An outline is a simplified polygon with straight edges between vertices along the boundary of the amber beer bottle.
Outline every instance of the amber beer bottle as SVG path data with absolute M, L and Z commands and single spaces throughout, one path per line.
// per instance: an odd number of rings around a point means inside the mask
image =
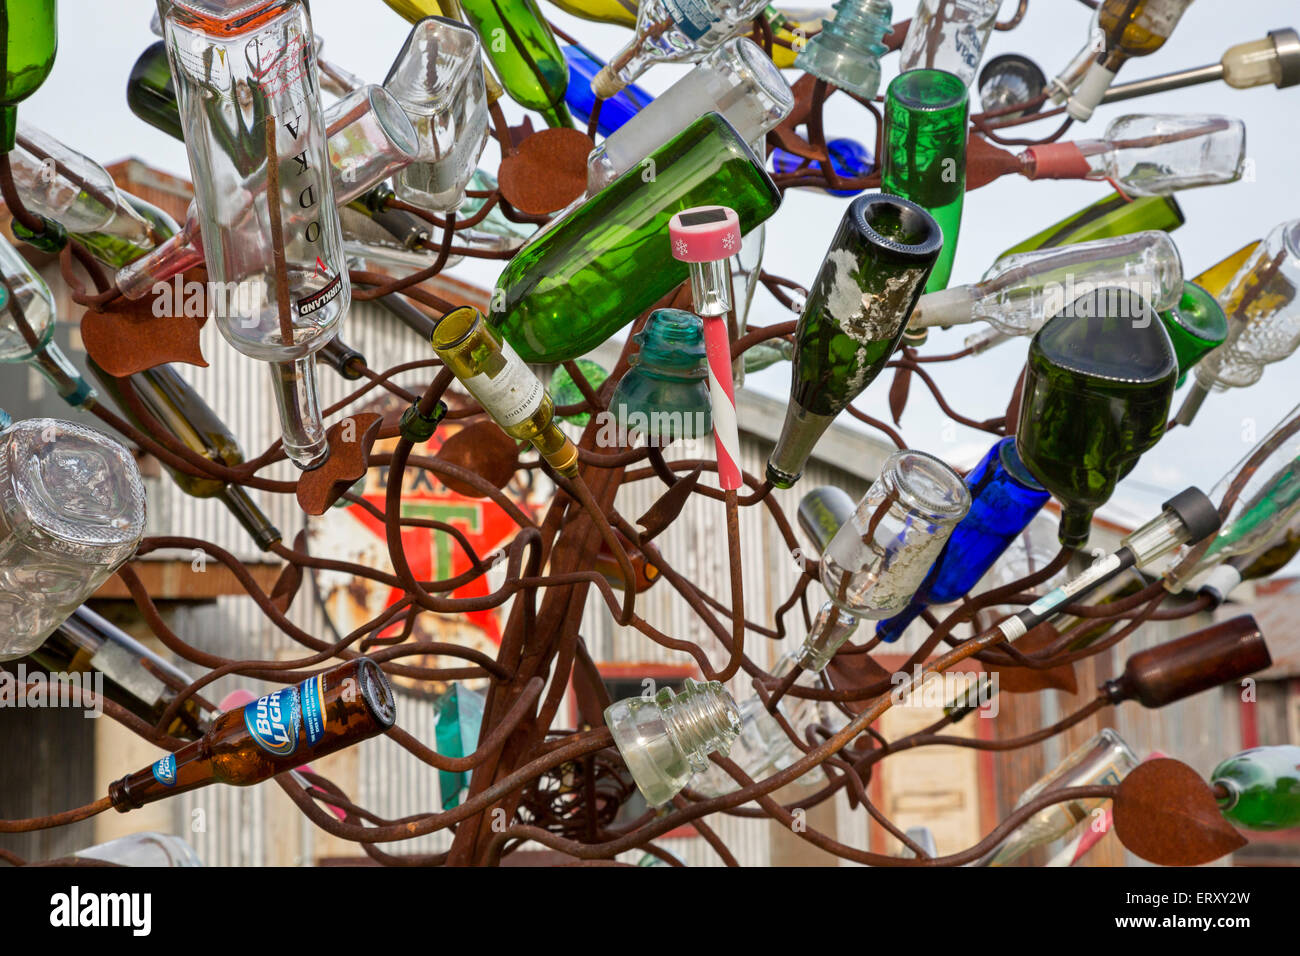
M 395 698 L 386 676 L 372 659 L 361 657 L 295 685 L 279 689 L 241 708 L 217 716 L 205 736 L 160 759 L 155 764 L 109 784 L 109 796 L 119 813 L 140 808 L 151 802 L 218 782 L 238 786 L 252 785 L 385 731 L 395 723 Z

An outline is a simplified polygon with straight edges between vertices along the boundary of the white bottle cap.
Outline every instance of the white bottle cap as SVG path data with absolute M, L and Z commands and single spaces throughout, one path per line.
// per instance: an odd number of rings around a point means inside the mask
M 1189 582 L 1188 589 L 1196 593 L 1210 593 L 1214 600 L 1215 607 L 1221 604 L 1242 581 L 1241 572 L 1229 563 L 1222 563 L 1197 576 Z
M 1099 63 L 1094 63 L 1090 67 L 1078 89 L 1068 102 L 1067 111 L 1068 115 L 1078 121 L 1083 122 L 1088 120 L 1108 90 L 1115 76 L 1115 72 L 1106 68 Z
M 921 296 L 908 324 L 909 328 L 915 329 L 962 324 L 972 321 L 972 307 L 974 303 L 974 295 L 971 285 L 963 285 L 925 294 Z

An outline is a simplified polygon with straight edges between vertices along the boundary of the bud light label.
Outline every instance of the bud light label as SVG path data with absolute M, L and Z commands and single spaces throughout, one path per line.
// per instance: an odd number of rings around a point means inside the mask
M 174 786 L 176 781 L 176 762 L 173 754 L 168 754 L 156 762 L 152 768 L 152 773 L 155 779 L 162 785 L 168 787 Z
M 323 737 L 326 725 L 323 685 L 323 675 L 318 675 L 303 682 L 299 687 L 302 722 L 308 745 L 313 746 Z
M 291 755 L 297 748 L 300 719 L 299 696 L 297 687 L 288 687 L 267 695 L 244 707 L 244 721 L 247 729 L 257 744 L 269 753 L 279 756 Z

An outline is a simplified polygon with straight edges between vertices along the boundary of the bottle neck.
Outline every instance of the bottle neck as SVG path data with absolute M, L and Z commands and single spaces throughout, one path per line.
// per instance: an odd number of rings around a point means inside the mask
M 670 735 L 696 773 L 708 768 L 707 754 L 718 752 L 724 755 L 729 752 L 731 744 L 739 732 L 741 724 L 739 711 L 733 699 L 717 681 L 700 684 L 688 682 L 684 690 L 669 703 L 662 705 L 663 719 Z
M 190 743 L 176 751 L 161 758 L 152 765 L 111 783 L 109 787 L 109 796 L 115 809 L 122 813 L 141 808 L 147 804 L 215 782 L 208 740 L 204 737 Z
M 807 411 L 792 400 L 788 408 L 780 437 L 767 463 L 767 480 L 779 488 L 790 488 L 798 480 L 817 442 L 834 420 L 835 415 L 821 415 Z
M 273 545 L 282 539 L 281 533 L 261 510 L 242 487 L 237 485 L 227 484 L 218 492 L 217 496 L 248 533 L 261 551 L 269 551 Z

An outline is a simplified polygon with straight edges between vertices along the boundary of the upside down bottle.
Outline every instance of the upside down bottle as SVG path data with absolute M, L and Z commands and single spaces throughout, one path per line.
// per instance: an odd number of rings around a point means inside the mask
M 165 40 L 177 88 L 209 280 L 239 290 L 236 305 L 212 317 L 225 338 L 239 351 L 269 364 L 280 414 L 285 452 L 298 468 L 316 468 L 329 456 L 316 386 L 314 354 L 336 335 L 351 298 L 330 174 L 331 168 L 313 55 L 311 26 L 302 0 L 176 0 L 168 5 L 164 17 Z
M 1228 820 L 1239 826 L 1255 830 L 1272 830 L 1300 827 L 1300 746 L 1268 746 L 1246 750 L 1219 764 L 1211 774 L 1210 783 L 1214 787 L 1221 811 Z
M 387 678 L 371 658 L 360 658 L 266 695 L 240 708 L 218 715 L 204 735 L 148 767 L 110 783 L 109 794 L 115 809 L 124 813 L 155 801 L 215 783 L 239 786 L 250 786 L 388 730 L 395 723 L 395 697 Z
M 837 415 L 877 377 L 896 347 L 944 242 L 938 223 L 924 209 L 904 199 L 884 194 L 866 194 L 851 201 L 809 294 L 795 333 L 791 394 L 781 435 L 767 465 L 767 480 L 779 488 L 791 487 L 798 479 L 816 443 Z
M 1021 459 L 1039 482 L 1063 502 L 1059 539 L 1063 547 L 1078 548 L 1088 541 L 1092 515 L 1112 495 L 1116 483 L 1163 434 L 1178 373 L 1177 361 L 1168 335 L 1145 299 L 1129 289 L 1103 287 L 1080 297 L 1042 327 L 1031 342 L 1016 440 Z

